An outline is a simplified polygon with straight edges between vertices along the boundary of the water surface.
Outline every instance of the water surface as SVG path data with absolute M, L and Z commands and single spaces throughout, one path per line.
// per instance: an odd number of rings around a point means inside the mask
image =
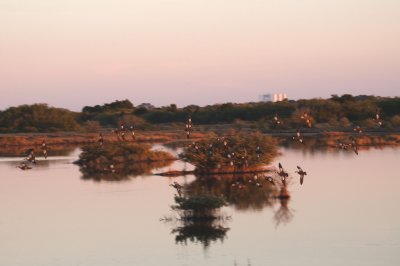
M 282 154 L 274 163 L 281 162 L 294 178 L 289 189 L 292 197 L 288 202 L 273 201 L 254 204 L 254 197 L 241 196 L 238 201 L 222 210 L 227 219 L 220 224 L 227 229 L 225 234 L 208 243 L 197 241 L 176 242 L 177 233 L 172 231 L 180 226 L 178 221 L 159 221 L 164 217 L 172 218 L 176 215 L 171 209 L 175 191 L 168 185 L 173 181 L 194 185 L 195 176 L 170 178 L 151 175 L 131 177 L 121 182 L 83 179 L 78 167 L 71 163 L 77 159 L 79 151 L 74 151 L 69 156 L 50 157 L 48 161 L 29 171 L 22 171 L 16 168 L 16 158 L 0 158 L 0 265 L 38 265 L 42 266 L 99 265 L 308 265 L 400 265 L 400 178 L 398 173 L 400 149 L 385 148 L 362 151 L 359 156 L 349 153 L 325 152 L 308 152 L 304 150 L 281 149 Z M 298 164 L 309 173 L 301 187 L 294 172 Z M 154 169 L 153 172 L 191 166 L 177 162 L 162 169 Z

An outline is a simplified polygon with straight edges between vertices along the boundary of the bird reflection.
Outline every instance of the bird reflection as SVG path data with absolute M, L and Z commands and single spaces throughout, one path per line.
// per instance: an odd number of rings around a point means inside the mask
M 285 225 L 289 223 L 293 218 L 293 212 L 289 209 L 288 204 L 290 200 L 290 198 L 280 198 L 276 200 L 278 200 L 280 204 L 280 207 L 275 211 L 273 219 L 275 223 L 276 228 L 277 227 L 280 225 Z

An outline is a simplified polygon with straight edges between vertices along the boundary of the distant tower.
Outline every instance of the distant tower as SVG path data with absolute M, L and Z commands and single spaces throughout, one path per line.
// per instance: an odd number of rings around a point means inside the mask
M 277 102 L 282 101 L 287 99 L 287 94 L 285 93 L 276 93 L 272 94 L 264 94 L 259 96 L 259 100 L 263 102 Z

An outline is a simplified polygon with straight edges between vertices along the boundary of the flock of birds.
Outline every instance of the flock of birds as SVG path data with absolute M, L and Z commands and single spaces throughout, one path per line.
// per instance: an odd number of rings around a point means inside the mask
M 20 165 L 16 166 L 22 170 L 29 170 L 33 168 L 33 166 L 37 165 L 38 163 L 37 159 L 36 161 L 35 149 L 34 148 L 30 148 L 25 152 L 26 156 L 19 164 Z M 43 140 L 42 143 L 41 148 L 42 146 L 42 153 L 44 158 L 47 159 L 48 155 L 48 149 L 47 144 L 45 140 Z
M 255 172 L 253 178 L 248 179 L 247 182 L 255 185 L 260 188 L 262 185 L 260 178 L 266 180 L 273 185 L 279 185 L 286 188 L 289 174 L 283 167 L 279 161 L 278 167 L 278 171 L 273 172 L 277 175 L 280 184 L 277 184 L 276 178 L 271 175 L 262 175 L 261 177 Z M 352 151 L 358 156 L 358 147 L 356 138 L 353 136 L 349 137 L 350 142 L 345 142 L 339 141 L 336 146 L 339 149 Z M 307 112 L 300 114 L 300 118 L 308 128 L 312 128 L 313 124 L 313 117 Z M 300 186 L 304 184 L 304 177 L 308 174 L 298 165 L 295 173 L 299 175 Z M 301 144 L 306 144 L 300 130 L 299 128 L 291 139 Z M 189 116 L 185 128 L 188 140 L 190 138 L 190 134 L 193 129 L 192 119 Z M 375 116 L 373 119 L 378 127 L 383 127 L 384 123 L 380 115 L 379 110 L 376 110 Z M 232 187 L 243 189 L 246 185 L 243 180 L 238 180 L 232 183 Z M 177 190 L 179 196 L 182 195 L 183 186 L 175 181 L 170 185 Z M 272 123 L 277 126 L 282 126 L 284 123 L 276 113 L 273 118 Z M 234 167 L 234 159 L 235 153 L 230 153 L 228 152 L 226 156 L 230 161 L 230 165 Z M 358 125 L 353 128 L 353 131 L 359 134 L 363 134 L 364 130 Z M 239 163 L 239 166 L 246 166 L 247 162 L 245 157 L 247 154 L 247 150 L 242 158 L 242 162 Z M 260 158 L 262 152 L 259 146 L 256 147 L 256 154 L 257 158 Z M 206 151 L 208 155 L 212 155 L 213 144 L 209 144 L 208 150 Z M 198 151 L 200 149 L 194 142 L 188 146 L 192 147 Z M 224 146 L 227 146 L 227 141 L 223 138 L 217 138 L 222 142 Z
M 17 167 L 23 170 L 30 170 L 39 162 L 36 160 L 35 149 L 31 148 L 25 152 L 26 156 Z M 117 137 L 121 141 L 127 140 L 125 135 L 129 134 L 134 142 L 136 138 L 134 125 L 130 125 L 128 129 L 123 123 L 119 127 L 112 131 Z M 244 155 L 238 156 L 233 152 L 227 152 L 226 156 L 230 161 L 230 165 L 245 166 L 248 164 L 247 159 L 247 152 L 246 149 Z M 350 142 L 338 142 L 336 146 L 339 149 L 352 151 L 358 156 L 358 147 L 356 138 L 352 136 L 349 137 Z M 300 114 L 300 118 L 308 128 L 311 128 L 313 124 L 313 117 L 307 112 Z M 286 181 L 288 174 L 282 167 L 281 163 L 278 164 L 279 171 L 276 172 L 280 178 L 283 186 L 286 186 L 287 182 Z M 193 125 L 192 118 L 189 116 L 185 124 L 186 139 L 189 139 L 193 130 Z M 292 138 L 295 141 L 304 145 L 304 139 L 299 128 Z M 376 110 L 376 113 L 373 119 L 379 127 L 383 127 L 384 123 L 381 117 L 379 110 Z M 295 171 L 300 177 L 300 184 L 302 185 L 304 181 L 304 176 L 308 174 L 299 166 L 297 166 L 297 171 Z M 44 158 L 47 159 L 48 155 L 48 150 L 46 141 L 44 139 L 41 146 Z M 277 126 L 283 125 L 283 121 L 279 118 L 278 114 L 275 114 L 272 122 Z M 250 179 L 249 183 L 253 183 L 257 186 L 262 186 L 258 181 L 259 176 L 255 173 L 253 180 Z M 353 131 L 359 134 L 363 134 L 364 130 L 358 125 L 352 129 Z M 99 133 L 98 142 L 100 146 L 104 146 L 104 138 L 102 133 Z M 210 144 L 206 151 L 209 156 L 211 156 L 213 152 L 213 144 Z M 244 184 L 238 181 L 232 184 L 233 187 L 243 188 Z M 258 145 L 255 151 L 257 158 L 260 158 L 262 151 Z M 275 185 L 274 179 L 270 176 L 265 176 L 264 178 L 273 185 Z M 221 141 L 226 148 L 228 144 L 226 138 L 220 138 Z M 194 141 L 191 146 L 198 150 L 199 148 Z M 172 184 L 177 190 L 179 184 Z M 180 195 L 182 187 L 181 186 L 178 192 Z
M 131 138 L 134 142 L 136 138 L 135 134 L 135 130 L 134 125 L 129 126 L 129 128 L 126 128 L 124 124 L 122 123 L 119 128 L 114 129 L 113 132 L 116 136 L 117 136 L 118 140 L 124 141 L 128 140 L 126 139 L 126 135 L 130 133 Z M 99 140 L 99 144 L 102 146 L 104 143 L 103 135 L 100 132 Z

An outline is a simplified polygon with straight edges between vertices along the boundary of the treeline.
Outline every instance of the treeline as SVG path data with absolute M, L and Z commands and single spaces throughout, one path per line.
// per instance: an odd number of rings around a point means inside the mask
M 193 104 L 179 109 L 175 104 L 162 107 L 155 107 L 147 103 L 135 106 L 128 100 L 116 101 L 108 104 L 84 107 L 81 112 L 74 112 L 64 109 L 50 107 L 44 104 L 26 105 L 9 108 L 0 112 L 0 132 L 32 132 L 71 131 L 80 130 L 95 131 L 105 127 L 116 127 L 122 123 L 129 125 L 135 124 L 136 128 L 143 129 L 156 128 L 158 124 L 184 123 L 190 115 L 195 124 L 230 124 L 251 123 L 255 124 L 261 129 L 270 130 L 276 128 L 272 122 L 276 113 L 284 123 L 278 126 L 282 129 L 297 128 L 301 122 L 300 116 L 306 112 L 312 117 L 313 123 L 317 128 L 328 129 L 334 129 L 358 125 L 365 127 L 377 127 L 373 119 L 378 110 L 386 128 L 400 128 L 400 98 L 380 97 L 361 95 L 356 97 L 348 94 L 342 96 L 334 95 L 328 99 L 312 99 L 292 101 L 284 101 L 275 103 L 269 102 L 239 103 L 229 103 L 210 105 L 202 107 Z
M 66 109 L 50 107 L 46 104 L 34 104 L 32 105 L 23 105 L 16 107 L 12 107 L 0 112 L 0 132 L 4 133 L 13 132 L 48 132 L 71 131 L 76 131 L 81 129 L 81 126 L 78 122 L 79 113 L 72 112 Z

